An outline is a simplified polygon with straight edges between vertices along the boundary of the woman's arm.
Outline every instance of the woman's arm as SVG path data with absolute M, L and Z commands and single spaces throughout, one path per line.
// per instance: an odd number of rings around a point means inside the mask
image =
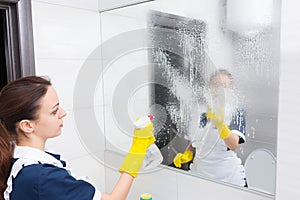
M 232 125 L 231 123 L 230 127 L 226 124 L 225 123 L 224 118 L 224 114 L 223 110 L 220 109 L 215 112 L 217 113 L 214 113 L 209 107 L 209 110 L 206 116 L 207 116 L 207 118 L 212 120 L 215 124 L 217 128 L 220 135 L 220 138 L 223 139 L 226 145 L 229 149 L 234 150 L 236 149 L 239 143 L 239 136 L 235 134 L 231 134 L 231 132 L 230 128 Z
M 134 129 L 134 135 L 131 147 L 130 147 L 129 151 L 124 159 L 119 171 L 121 175 L 113 190 L 110 194 L 103 194 L 100 200 L 125 200 L 128 194 L 134 179 L 137 176 L 146 154 L 147 149 L 150 145 L 154 143 L 155 139 L 153 133 L 154 128 L 151 122 L 146 125 L 146 127 L 142 129 Z
M 234 151 L 238 146 L 239 142 L 239 138 L 240 139 L 238 135 L 234 134 L 230 134 L 230 136 L 224 139 L 224 141 L 226 145 L 229 149 Z
M 123 173 L 122 173 L 118 181 L 113 190 L 110 194 L 102 194 L 101 200 L 125 200 L 128 194 L 134 179 L 134 177 L 125 172 Z
M 189 142 L 188 147 L 187 145 L 186 152 L 188 150 L 192 152 L 194 155 L 195 153 L 195 149 L 192 145 L 192 142 Z

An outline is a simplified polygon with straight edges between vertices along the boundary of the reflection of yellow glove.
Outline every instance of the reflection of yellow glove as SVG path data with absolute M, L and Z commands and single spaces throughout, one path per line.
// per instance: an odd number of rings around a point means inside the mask
M 221 139 L 225 139 L 229 137 L 231 133 L 229 127 L 225 124 L 224 119 L 224 112 L 220 109 L 217 110 L 216 113 L 213 112 L 210 106 L 208 109 L 207 118 L 212 120 L 215 124 L 219 132 L 220 136 Z
M 125 172 L 133 176 L 134 177 L 136 177 L 143 162 L 144 158 L 145 157 L 147 148 L 153 143 L 154 143 L 155 139 L 153 133 L 153 125 L 151 121 L 150 123 L 148 123 L 146 127 L 142 129 L 135 129 L 134 131 L 134 135 L 131 148 L 130 149 L 123 162 L 119 170 L 121 173 Z
M 181 163 L 182 164 L 189 162 L 193 159 L 193 153 L 189 150 L 187 150 L 183 153 L 179 153 L 174 157 L 173 162 L 176 167 L 180 168 L 181 167 Z

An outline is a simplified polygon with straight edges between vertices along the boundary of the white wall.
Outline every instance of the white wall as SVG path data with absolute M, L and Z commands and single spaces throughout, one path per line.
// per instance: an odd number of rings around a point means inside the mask
M 299 146 L 300 142 L 299 131 L 299 117 L 300 109 L 299 102 L 300 98 L 299 87 L 300 81 L 299 77 L 300 69 L 299 71 L 300 59 L 300 16 L 299 12 L 300 8 L 300 2 L 291 0 L 282 0 L 281 23 L 281 58 L 280 87 L 279 122 L 278 153 L 277 176 L 277 185 L 276 200 L 294 200 L 299 199 L 300 195 L 299 186 L 300 175 L 299 171 L 300 165 L 300 151 Z
M 140 28 L 146 25 L 136 18 L 142 19 L 143 15 L 138 9 L 152 7 L 150 3 L 119 12 L 98 14 L 98 0 L 32 0 L 36 69 L 38 75 L 47 75 L 51 77 L 61 99 L 62 106 L 67 110 L 68 116 L 65 121 L 63 135 L 49 142 L 48 147 L 62 153 L 64 158 L 69 161 L 78 175 L 88 175 L 101 191 L 110 191 L 117 180 L 119 174 L 116 169 L 106 168 L 105 172 L 103 167 L 84 146 L 81 142 L 80 135 L 76 129 L 75 123 L 72 115 L 73 109 L 73 92 L 76 78 L 81 67 L 86 60 L 96 67 L 102 64 L 100 58 L 89 58 L 89 54 L 104 41 L 122 32 L 135 28 Z M 289 200 L 298 199 L 300 195 L 298 188 L 300 161 L 299 138 L 298 128 L 300 108 L 298 105 L 300 94 L 297 89 L 300 83 L 298 65 L 300 61 L 300 37 L 300 14 L 300 2 L 292 0 L 283 0 L 282 4 L 281 55 L 279 125 L 277 183 L 276 200 Z M 138 195 L 144 192 L 150 192 L 154 195 L 154 199 L 188 199 L 200 197 L 204 199 L 224 199 L 267 200 L 272 198 L 268 196 L 262 196 L 254 192 L 245 191 L 217 183 L 184 175 L 184 173 L 164 168 L 154 173 L 140 175 L 135 182 L 128 199 L 138 199 Z M 101 84 L 100 84 L 97 98 L 103 98 L 103 93 L 108 97 L 93 107 L 81 107 L 82 110 L 97 109 L 99 121 L 106 121 L 100 126 L 107 134 L 116 131 L 114 127 L 115 122 L 109 117 L 111 112 L 109 96 L 119 78 L 123 76 L 130 67 L 126 68 L 126 62 L 129 66 L 140 65 L 146 57 L 143 51 L 133 54 L 126 59 L 119 59 L 115 64 L 115 68 L 119 65 L 123 66 L 122 70 L 111 71 L 104 80 L 104 92 Z M 106 154 L 107 159 L 117 165 L 121 162 L 123 158 L 109 151 Z M 179 12 L 189 5 L 186 1 L 184 4 L 175 6 Z M 212 55 L 219 59 L 220 51 L 216 50 Z M 224 63 L 229 62 L 225 57 L 216 62 Z M 217 12 L 210 3 L 213 14 Z M 197 8 L 189 13 L 195 15 Z M 122 148 L 128 148 L 128 142 Z M 104 141 L 98 141 L 102 146 Z M 129 137 L 125 137 L 127 142 Z

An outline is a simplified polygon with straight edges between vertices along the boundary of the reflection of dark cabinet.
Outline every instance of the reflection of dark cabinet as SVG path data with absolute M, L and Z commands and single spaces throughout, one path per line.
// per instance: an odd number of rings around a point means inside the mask
M 176 92 L 176 85 L 182 81 L 183 87 L 187 84 L 186 90 L 203 87 L 205 80 L 207 57 L 205 53 L 205 44 L 206 24 L 202 21 L 156 11 L 152 11 L 149 16 L 150 42 L 149 54 L 150 62 L 154 64 L 153 79 L 155 83 L 152 89 L 152 104 L 161 105 L 166 111 L 162 126 L 159 127 L 160 130 L 155 130 L 156 136 L 156 144 L 160 149 L 164 158 L 163 164 L 168 165 L 172 165 L 173 158 L 178 153 L 184 151 L 188 143 L 184 138 L 188 128 L 188 109 L 193 109 L 184 107 L 182 102 L 188 100 Z M 152 113 L 156 116 L 156 120 L 160 120 L 160 113 L 154 110 Z

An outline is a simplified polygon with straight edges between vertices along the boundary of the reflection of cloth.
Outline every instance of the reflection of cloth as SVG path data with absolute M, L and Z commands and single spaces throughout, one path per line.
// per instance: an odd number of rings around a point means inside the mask
M 224 141 L 225 140 L 220 139 L 218 130 L 215 127 L 213 123 L 206 118 L 206 109 L 204 113 L 200 114 L 200 125 L 198 121 L 198 126 L 194 132 L 194 134 L 190 134 L 188 139 L 192 142 L 192 146 L 196 149 L 196 154 L 193 162 L 190 167 L 192 173 L 202 176 L 242 186 L 246 185 L 245 184 L 245 174 L 243 164 L 242 166 L 241 161 L 237 156 L 235 152 L 228 149 Z M 232 115 L 232 119 L 227 120 L 228 124 L 230 123 L 231 134 L 237 134 L 240 138 L 239 143 L 245 143 L 245 117 L 243 111 L 237 111 Z
M 101 199 L 101 193 L 95 189 L 93 185 L 85 180 L 75 179 L 65 167 L 65 162 L 61 160 L 59 155 L 47 153 L 33 148 L 16 146 L 14 153 L 14 159 L 11 173 L 7 182 L 8 186 L 5 192 L 5 200 L 11 199 L 12 200 L 16 199 L 29 200 L 35 199 L 54 200 L 52 199 L 70 200 L 79 199 L 84 200 Z

